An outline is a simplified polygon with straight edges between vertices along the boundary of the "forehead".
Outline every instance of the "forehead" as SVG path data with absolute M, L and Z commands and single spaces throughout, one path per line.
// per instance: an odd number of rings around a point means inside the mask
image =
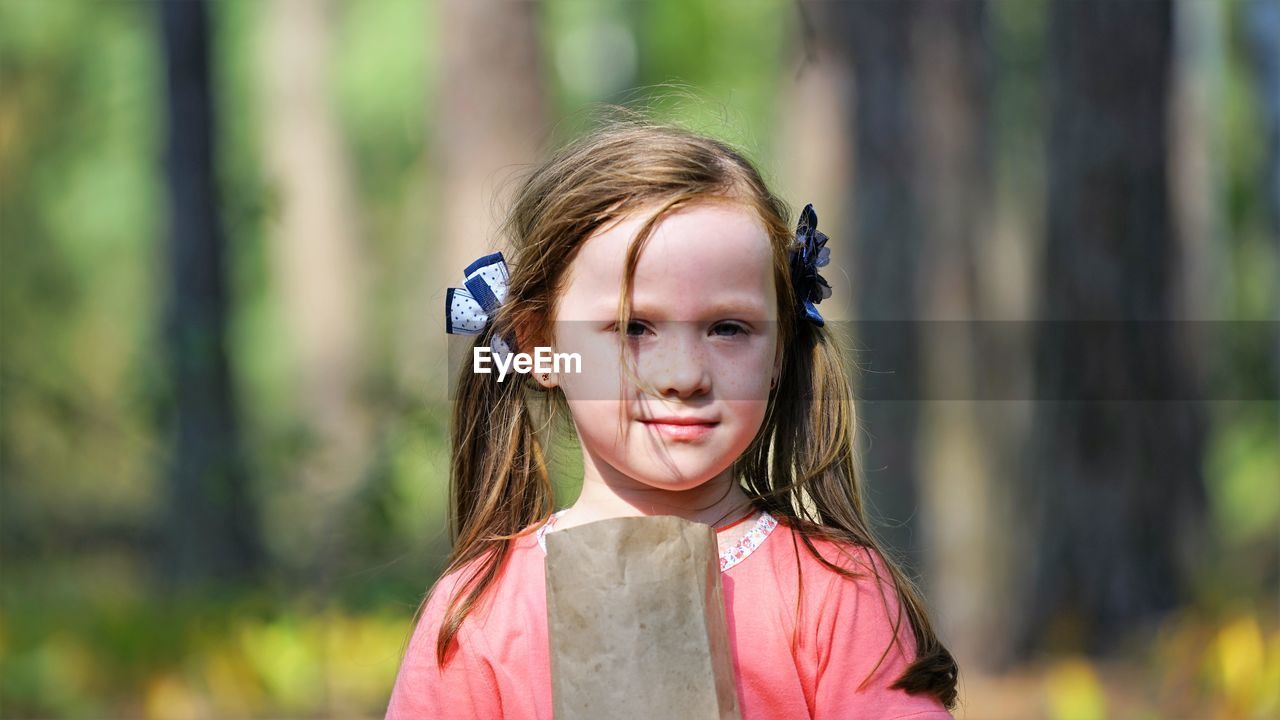
M 665 319 L 695 319 L 703 313 L 727 306 L 750 312 L 762 319 L 775 312 L 771 244 L 765 228 L 753 209 L 740 203 L 725 201 L 702 201 L 668 214 L 658 224 L 640 254 L 634 278 L 632 303 L 635 311 L 657 313 Z M 557 315 L 561 320 L 611 318 L 616 312 L 628 247 L 654 210 L 648 209 L 632 213 L 588 238 L 578 252 L 568 272 Z

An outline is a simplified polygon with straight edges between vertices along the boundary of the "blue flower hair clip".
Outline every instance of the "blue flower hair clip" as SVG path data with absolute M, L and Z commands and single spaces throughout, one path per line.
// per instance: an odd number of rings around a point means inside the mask
M 796 232 L 796 245 L 790 253 L 790 266 L 792 282 L 806 318 L 820 328 L 825 321 L 815 306 L 833 293 L 830 286 L 818 272 L 818 268 L 826 266 L 829 262 L 830 249 L 826 247 L 828 237 L 817 229 L 817 219 L 812 204 L 807 204 L 801 213 Z
M 497 252 L 478 258 L 464 269 L 464 288 L 447 288 L 445 311 L 446 333 L 476 335 L 484 332 L 492 322 L 499 308 L 507 298 L 509 273 L 502 254 Z M 490 345 L 495 357 L 504 358 L 511 352 L 510 344 L 496 332 L 491 339 Z

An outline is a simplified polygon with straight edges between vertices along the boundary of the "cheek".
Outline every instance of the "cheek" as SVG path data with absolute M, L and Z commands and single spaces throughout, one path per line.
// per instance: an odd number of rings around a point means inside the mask
M 622 442 L 620 430 L 626 421 L 623 415 L 623 404 L 616 401 L 590 400 L 576 400 L 570 399 L 568 403 L 572 417 L 580 436 L 589 437 L 598 442 L 609 444 Z
M 767 399 L 770 389 L 770 382 L 772 367 L 771 359 L 757 358 L 736 358 L 717 367 L 717 397 L 729 402 L 763 402 Z
M 600 402 L 609 401 L 616 403 L 620 397 L 620 390 L 618 345 L 613 334 L 591 331 L 585 328 L 566 327 L 557 336 L 556 347 L 559 352 L 576 353 L 580 358 L 580 372 L 562 375 L 559 379 L 560 387 L 571 404 L 575 402 L 596 401 Z
M 765 402 L 769 394 L 775 356 L 776 343 L 770 338 L 760 338 L 758 342 L 746 347 L 729 349 L 716 355 L 714 365 L 715 396 L 723 400 L 733 402 Z

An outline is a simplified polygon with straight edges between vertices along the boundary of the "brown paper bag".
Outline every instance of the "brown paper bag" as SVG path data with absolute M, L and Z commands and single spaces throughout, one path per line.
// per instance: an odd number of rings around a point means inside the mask
M 722 589 L 716 537 L 712 527 L 673 516 L 614 518 L 547 533 L 546 584 L 554 715 L 557 720 L 599 720 L 603 718 L 689 718 L 697 720 L 739 719 Z

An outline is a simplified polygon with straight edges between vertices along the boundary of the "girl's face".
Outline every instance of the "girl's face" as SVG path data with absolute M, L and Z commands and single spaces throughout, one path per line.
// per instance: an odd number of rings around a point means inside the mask
M 658 224 L 640 255 L 632 286 L 631 324 L 626 328 L 617 327 L 616 316 L 628 246 L 652 211 L 634 213 L 597 232 L 583 244 L 570 267 L 557 306 L 554 350 L 581 355 L 581 373 L 559 373 L 553 380 L 564 392 L 588 462 L 587 472 L 615 482 L 635 481 L 653 488 L 676 491 L 692 489 L 724 472 L 748 447 L 764 420 L 771 379 L 779 366 L 776 296 L 769 236 L 751 207 L 719 200 L 699 202 L 670 214 Z M 647 392 L 630 380 L 620 364 L 619 340 L 632 359 L 637 376 L 652 385 Z

